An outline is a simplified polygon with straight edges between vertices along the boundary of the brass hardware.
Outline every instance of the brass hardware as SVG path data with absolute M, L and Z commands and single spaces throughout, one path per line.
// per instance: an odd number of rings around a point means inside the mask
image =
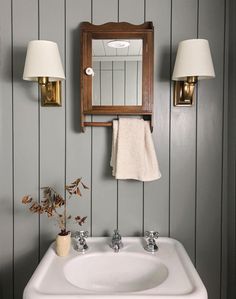
M 48 77 L 39 77 L 38 80 L 39 86 L 40 84 L 41 96 L 41 105 L 45 107 L 46 106 L 61 106 L 61 81 L 49 82 Z
M 192 106 L 193 104 L 193 97 L 195 86 L 198 80 L 198 77 L 196 76 L 191 76 L 186 78 L 188 79 L 185 81 L 175 81 L 174 88 L 174 106 Z

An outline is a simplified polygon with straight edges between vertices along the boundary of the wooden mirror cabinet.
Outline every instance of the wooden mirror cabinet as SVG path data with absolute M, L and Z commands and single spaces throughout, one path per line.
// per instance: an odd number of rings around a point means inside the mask
M 80 42 L 81 46 L 80 53 L 80 90 L 81 112 L 81 128 L 83 132 L 86 126 L 111 126 L 113 122 L 90 122 L 86 121 L 86 115 L 139 115 L 148 120 L 149 120 L 152 127 L 153 93 L 153 85 L 154 43 L 154 30 L 152 22 L 146 22 L 140 25 L 135 25 L 123 22 L 117 23 L 112 22 L 101 25 L 95 25 L 88 22 L 83 22 L 80 26 Z

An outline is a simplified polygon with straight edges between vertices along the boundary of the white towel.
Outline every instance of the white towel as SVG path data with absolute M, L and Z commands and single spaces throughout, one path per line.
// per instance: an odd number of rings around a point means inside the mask
M 113 130 L 112 151 L 110 164 L 112 168 L 112 174 L 117 179 L 133 179 L 143 181 L 150 181 L 159 179 L 161 176 L 153 142 L 150 130 L 149 122 L 142 120 L 144 119 L 122 118 L 117 121 L 113 121 Z

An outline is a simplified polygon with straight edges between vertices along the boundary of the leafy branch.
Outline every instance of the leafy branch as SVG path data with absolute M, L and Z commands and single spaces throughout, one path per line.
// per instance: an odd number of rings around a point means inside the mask
M 67 214 L 67 201 L 69 201 L 73 195 L 80 197 L 82 196 L 81 189 L 80 191 L 81 185 L 85 189 L 90 189 L 82 182 L 82 178 L 79 178 L 70 184 L 65 186 L 66 191 L 70 194 L 67 200 L 62 197 L 55 189 L 49 186 L 40 188 L 43 190 L 43 197 L 39 203 L 33 199 L 31 195 L 25 195 L 22 199 L 22 204 L 30 205 L 29 210 L 33 213 L 41 214 L 45 213 L 49 218 L 55 217 L 58 225 L 61 231 L 59 235 L 67 235 L 68 233 L 66 225 L 68 220 L 70 220 L 73 216 Z M 87 216 L 82 217 L 77 215 L 74 219 L 77 224 L 81 226 L 86 222 Z M 61 213 L 57 210 L 63 208 L 63 212 Z

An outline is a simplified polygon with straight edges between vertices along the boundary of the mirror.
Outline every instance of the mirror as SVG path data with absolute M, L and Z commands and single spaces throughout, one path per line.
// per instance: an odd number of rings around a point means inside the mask
M 107 39 L 92 39 L 92 67 L 95 75 L 92 78 L 92 105 L 98 105 L 96 106 L 106 105 L 129 106 L 129 105 L 142 106 L 142 39 L 131 39 L 127 40 L 117 39 L 111 40 Z
M 146 22 L 140 25 L 135 25 L 123 22 L 119 23 L 108 23 L 101 25 L 95 25 L 88 22 L 83 22 L 80 26 L 80 90 L 81 112 L 81 127 L 83 131 L 85 126 L 99 126 L 100 123 L 86 122 L 86 115 L 141 115 L 150 120 L 152 115 L 153 97 L 153 64 L 154 30 L 152 22 Z

